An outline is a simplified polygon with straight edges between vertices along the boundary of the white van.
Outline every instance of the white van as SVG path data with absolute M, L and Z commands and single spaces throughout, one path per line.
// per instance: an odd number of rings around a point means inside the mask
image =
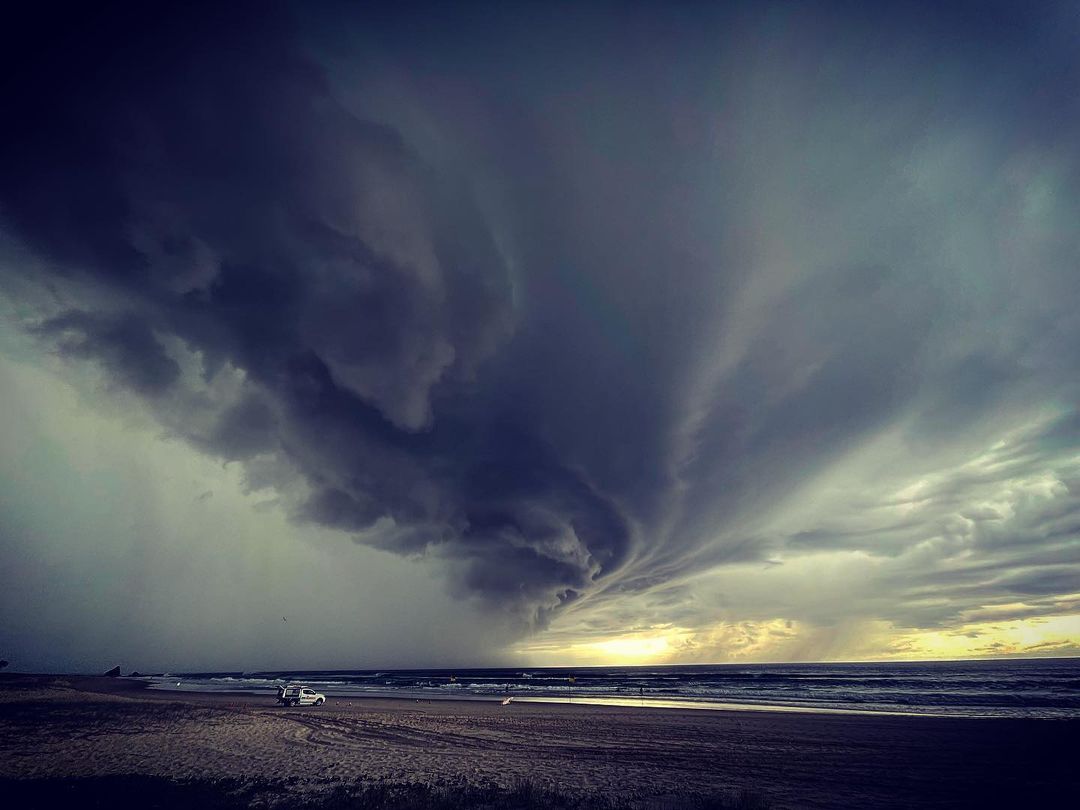
M 326 700 L 326 696 L 300 684 L 293 683 L 278 688 L 277 701 L 285 706 L 308 705 L 321 706 Z

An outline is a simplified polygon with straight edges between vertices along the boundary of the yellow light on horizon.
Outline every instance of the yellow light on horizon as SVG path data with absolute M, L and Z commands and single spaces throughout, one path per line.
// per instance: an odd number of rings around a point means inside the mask
M 805 661 L 937 660 L 1002 656 L 1077 655 L 1080 651 L 1080 614 L 1071 614 L 1010 620 L 974 620 L 948 629 L 924 630 L 898 628 L 883 620 L 864 622 L 839 635 L 831 629 L 781 619 L 718 625 L 696 630 L 683 627 L 663 627 L 590 640 L 545 643 L 539 640 L 515 651 L 538 665 L 616 666 L 695 663 Z
M 553 663 L 583 665 L 627 665 L 655 663 L 659 661 L 669 662 L 692 633 L 684 628 L 666 628 L 618 635 L 595 641 L 572 642 L 564 646 L 545 644 L 532 645 L 518 650 L 520 654 L 532 656 L 538 655 L 553 659 Z
M 668 638 L 664 636 L 617 638 L 583 646 L 611 659 L 622 660 L 634 660 L 653 659 L 671 652 L 671 644 Z
M 998 655 L 1075 655 L 1080 647 L 1080 614 L 1011 620 L 969 623 L 953 629 L 934 631 L 915 631 L 897 636 L 894 643 L 904 650 L 890 657 L 909 660 L 970 658 L 975 657 L 992 657 Z

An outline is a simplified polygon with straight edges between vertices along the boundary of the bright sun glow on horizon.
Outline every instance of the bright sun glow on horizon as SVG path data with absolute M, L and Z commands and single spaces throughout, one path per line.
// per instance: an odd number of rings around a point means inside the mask
M 890 657 L 902 660 L 944 659 L 1024 655 L 1029 656 L 1070 656 L 1080 654 L 1080 614 L 1017 620 L 967 624 L 960 627 L 941 631 L 920 631 L 901 637 L 894 646 L 897 652 Z
M 523 657 L 550 665 L 630 665 L 656 663 L 669 663 L 677 653 L 680 645 L 685 644 L 692 632 L 682 628 L 668 628 L 629 633 L 591 641 L 563 643 L 547 643 L 540 641 L 520 647 L 516 652 Z
M 623 666 L 665 664 L 747 663 L 944 660 L 1007 657 L 1066 657 L 1080 655 L 1080 613 L 1008 621 L 974 622 L 946 630 L 902 630 L 883 622 L 866 623 L 848 637 L 846 645 L 832 648 L 829 655 L 812 655 L 812 651 L 824 649 L 819 638 L 829 631 L 783 620 L 721 624 L 699 631 L 678 627 L 653 628 L 589 641 L 560 643 L 539 641 L 517 648 L 516 653 L 536 666 Z
M 631 663 L 635 662 L 648 663 L 677 654 L 678 648 L 688 637 L 686 631 L 670 631 L 657 634 L 636 634 L 629 636 L 612 638 L 607 640 L 576 645 L 572 648 L 581 654 L 594 653 L 612 663 Z

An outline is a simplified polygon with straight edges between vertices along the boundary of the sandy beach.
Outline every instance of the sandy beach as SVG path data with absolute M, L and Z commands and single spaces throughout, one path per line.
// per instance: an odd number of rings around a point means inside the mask
M 523 779 L 545 788 L 628 799 L 643 806 L 660 806 L 674 798 L 750 789 L 774 807 L 1028 807 L 1080 790 L 1074 759 L 1080 747 L 1080 721 L 973 719 L 748 712 L 720 712 L 487 702 L 344 699 L 316 708 L 279 708 L 270 697 L 153 692 L 138 682 L 98 678 L 6 676 L 0 682 L 0 779 L 31 796 L 36 780 L 76 780 L 107 776 L 149 776 L 175 781 L 253 780 L 288 785 L 269 805 L 285 797 L 315 797 L 339 785 L 376 783 L 510 787 Z

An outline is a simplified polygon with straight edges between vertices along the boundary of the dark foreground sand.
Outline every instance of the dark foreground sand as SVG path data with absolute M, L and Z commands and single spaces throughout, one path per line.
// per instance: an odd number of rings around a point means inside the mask
M 525 778 L 542 787 L 631 799 L 643 807 L 662 806 L 672 798 L 752 788 L 776 808 L 1057 807 L 1080 799 L 1080 721 L 956 719 L 921 717 L 698 711 L 486 702 L 342 699 L 318 708 L 277 708 L 270 697 L 174 694 L 143 690 L 140 683 L 100 678 L 0 676 L 0 786 L 17 783 L 20 796 L 33 796 L 34 780 L 73 780 L 110 775 L 145 775 L 175 780 L 263 780 L 288 784 L 286 796 L 318 797 L 337 784 L 371 783 L 509 786 Z

